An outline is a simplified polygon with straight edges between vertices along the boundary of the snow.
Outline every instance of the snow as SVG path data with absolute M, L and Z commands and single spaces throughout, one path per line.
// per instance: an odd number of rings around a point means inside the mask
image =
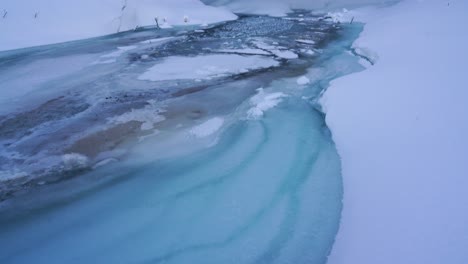
M 258 119 L 263 117 L 264 113 L 269 110 L 275 107 L 282 102 L 283 98 L 287 97 L 287 95 L 281 92 L 268 93 L 262 88 L 257 89 L 257 94 L 252 97 L 250 101 L 251 108 L 248 110 L 247 115 L 248 119 Z
M 216 54 L 214 55 L 203 55 L 195 57 L 187 57 L 175 56 L 169 57 L 149 69 L 138 78 L 139 80 L 160 81 L 190 79 L 209 79 L 243 73 L 248 72 L 246 71 L 278 66 L 280 63 L 271 58 L 267 58 L 263 56 L 247 56 L 224 54 Z M 194 65 L 198 66 L 194 70 Z
M 306 85 L 310 83 L 310 79 L 305 76 L 303 76 L 297 79 L 297 84 L 300 85 Z
M 167 21 L 161 24 L 162 27 L 169 27 L 173 25 L 189 25 L 204 24 L 236 19 L 235 15 L 225 9 L 208 6 L 197 0 L 129 0 L 125 1 L 99 0 L 82 0 L 78 1 L 68 0 L 2 0 L 0 4 L 0 10 L 5 10 L 8 15 L 0 17 L 0 31 L 2 35 L 0 39 L 0 50 L 7 50 L 83 39 L 115 33 L 122 31 L 132 30 L 137 27 L 146 26 L 155 26 L 155 17 Z
M 253 0 L 203 0 L 203 2 L 209 4 L 217 6 L 225 6 L 234 12 L 238 13 L 257 14 L 261 14 L 275 16 L 283 16 L 295 9 L 309 9 L 313 10 L 322 9 L 334 9 L 346 6 L 347 7 L 353 7 L 370 4 L 382 4 L 388 2 L 396 2 L 392 0 L 316 0 Z
M 25 172 L 16 169 L 14 170 L 7 170 L 9 171 L 4 170 L 0 170 L 0 181 L 4 182 L 5 181 L 17 179 L 28 176 L 29 175 Z
M 358 46 L 353 49 L 355 53 L 363 58 L 372 64 L 378 63 L 377 62 L 379 58 L 378 54 L 370 49 L 365 47 L 360 47 Z
M 468 196 L 466 191 L 468 184 L 468 89 L 468 76 L 466 72 L 468 37 L 463 27 L 468 23 L 468 2 L 463 0 L 442 1 L 434 0 L 418 1 L 408 0 L 386 8 L 373 9 L 369 8 L 351 11 L 358 21 L 366 22 L 364 31 L 353 47 L 364 52 L 366 56 L 378 54 L 376 64 L 361 72 L 334 81 L 324 96 L 322 103 L 326 112 L 326 118 L 341 157 L 344 182 L 344 208 L 341 225 L 334 248 L 329 258 L 329 264 L 356 263 L 367 264 L 468 263 Z
M 192 135 L 198 138 L 203 138 L 212 135 L 218 131 L 220 130 L 224 123 L 224 119 L 220 117 L 214 117 L 210 119 L 199 125 L 192 128 L 189 132 Z

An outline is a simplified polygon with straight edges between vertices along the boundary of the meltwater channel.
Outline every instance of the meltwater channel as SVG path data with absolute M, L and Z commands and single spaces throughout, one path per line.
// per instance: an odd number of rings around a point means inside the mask
M 299 12 L 284 18 L 242 16 L 239 20 L 205 28 L 181 28 L 157 31 L 153 29 L 118 34 L 113 36 L 2 55 L 10 61 L 9 68 L 0 72 L 0 76 L 6 80 L 12 67 L 26 67 L 30 53 L 38 60 L 58 52 L 80 58 L 90 46 L 101 59 L 87 66 L 90 70 L 80 72 L 81 80 L 71 80 L 66 92 L 59 89 L 64 82 L 55 80 L 46 87 L 54 92 L 32 93 L 31 103 L 51 99 L 47 96 L 60 96 L 54 103 L 62 101 L 71 107 L 78 101 L 87 103 L 81 110 L 35 124 L 22 124 L 20 118 L 23 113 L 33 113 L 40 121 L 42 112 L 3 107 L 2 129 L 3 151 L 23 151 L 22 156 L 49 155 L 46 151 L 30 151 L 26 144 L 40 145 L 44 137 L 34 137 L 34 130 L 52 128 L 47 133 L 59 138 L 56 133 L 72 133 L 64 127 L 75 125 L 95 126 L 87 138 L 110 128 L 97 126 L 116 115 L 139 114 L 138 110 L 153 107 L 164 110 L 151 112 L 165 117 L 148 124 L 147 111 L 144 118 L 137 117 L 128 121 L 145 132 L 133 129 L 126 137 L 136 139 L 117 146 L 126 152 L 98 149 L 109 156 L 102 162 L 97 150 L 75 148 L 75 152 L 88 157 L 88 167 L 81 167 L 77 170 L 56 170 L 32 177 L 20 184 L 15 179 L 7 181 L 0 213 L 0 263 L 222 263 L 325 263 L 339 226 L 343 192 L 340 161 L 317 100 L 332 79 L 363 69 L 350 51 L 351 44 L 361 31 L 361 24 L 338 24 Z M 232 56 L 263 56 L 276 62 L 266 68 L 223 73 L 219 76 L 182 81 L 166 80 L 134 80 L 156 63 L 175 61 L 188 57 L 192 59 L 214 54 Z M 121 49 L 115 62 L 102 55 L 121 45 L 136 46 L 132 52 Z M 142 99 L 131 92 L 139 85 L 144 86 L 144 96 L 152 103 L 138 104 Z M 65 153 L 75 146 L 73 141 L 54 145 Z M 16 132 L 27 126 L 29 133 L 11 133 L 6 124 L 15 124 Z M 110 83 L 118 87 L 101 95 L 100 89 Z M 149 39 L 164 38 L 164 44 L 152 47 Z M 95 116 L 99 122 L 87 120 L 86 115 Z M 8 166 L 22 166 L 8 159 Z M 48 158 L 48 166 L 54 166 L 54 158 Z M 49 137 L 44 145 L 57 142 Z M 131 106 L 120 102 L 132 99 Z M 105 95 L 103 100 L 90 100 Z M 86 136 L 76 141 L 86 142 Z

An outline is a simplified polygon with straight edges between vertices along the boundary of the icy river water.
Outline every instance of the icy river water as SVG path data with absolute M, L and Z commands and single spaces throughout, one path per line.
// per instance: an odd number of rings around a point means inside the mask
M 202 27 L 186 27 L 161 30 L 145 29 L 89 40 L 0 53 L 0 145 L 0 263 L 325 263 L 339 226 L 343 195 L 340 161 L 318 101 L 331 80 L 363 69 L 349 48 L 362 29 L 358 24 L 339 24 L 299 11 L 283 18 L 243 16 L 236 21 Z

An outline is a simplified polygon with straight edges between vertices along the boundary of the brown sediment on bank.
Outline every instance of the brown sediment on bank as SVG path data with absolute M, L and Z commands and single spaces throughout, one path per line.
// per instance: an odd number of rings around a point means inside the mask
M 126 123 L 118 124 L 105 130 L 99 131 L 95 133 L 82 138 L 77 141 L 72 145 L 68 148 L 63 151 L 66 153 L 78 153 L 86 156 L 90 158 L 94 158 L 100 153 L 107 151 L 110 151 L 114 149 L 132 136 L 135 137 L 141 134 L 141 128 L 142 122 L 136 121 L 130 121 Z

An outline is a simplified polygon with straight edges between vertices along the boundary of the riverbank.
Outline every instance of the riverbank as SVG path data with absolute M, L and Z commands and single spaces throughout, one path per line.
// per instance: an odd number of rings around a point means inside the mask
M 348 16 L 366 23 L 364 31 L 354 45 L 356 52 L 374 62 L 374 66 L 362 61 L 369 69 L 334 81 L 322 100 L 327 115 L 326 119 L 342 160 L 344 184 L 344 207 L 341 226 L 332 252 L 329 258 L 329 264 L 356 263 L 402 264 L 426 263 L 468 263 L 466 248 L 468 244 L 468 197 L 465 190 L 468 185 L 468 105 L 468 79 L 466 71 L 468 36 L 462 27 L 467 23 L 468 2 L 464 1 L 404 1 L 396 5 L 378 9 L 363 9 L 352 11 Z
M 3 0 L 0 4 L 0 31 L 2 35 L 0 42 L 0 51 L 79 40 L 133 30 L 148 26 L 166 28 L 174 26 L 201 25 L 237 19 L 237 16 L 223 8 L 219 8 L 208 6 L 197 0 L 180 0 L 176 2 L 172 0 L 133 0 L 111 1 L 81 0 L 83 1 L 57 0 Z

